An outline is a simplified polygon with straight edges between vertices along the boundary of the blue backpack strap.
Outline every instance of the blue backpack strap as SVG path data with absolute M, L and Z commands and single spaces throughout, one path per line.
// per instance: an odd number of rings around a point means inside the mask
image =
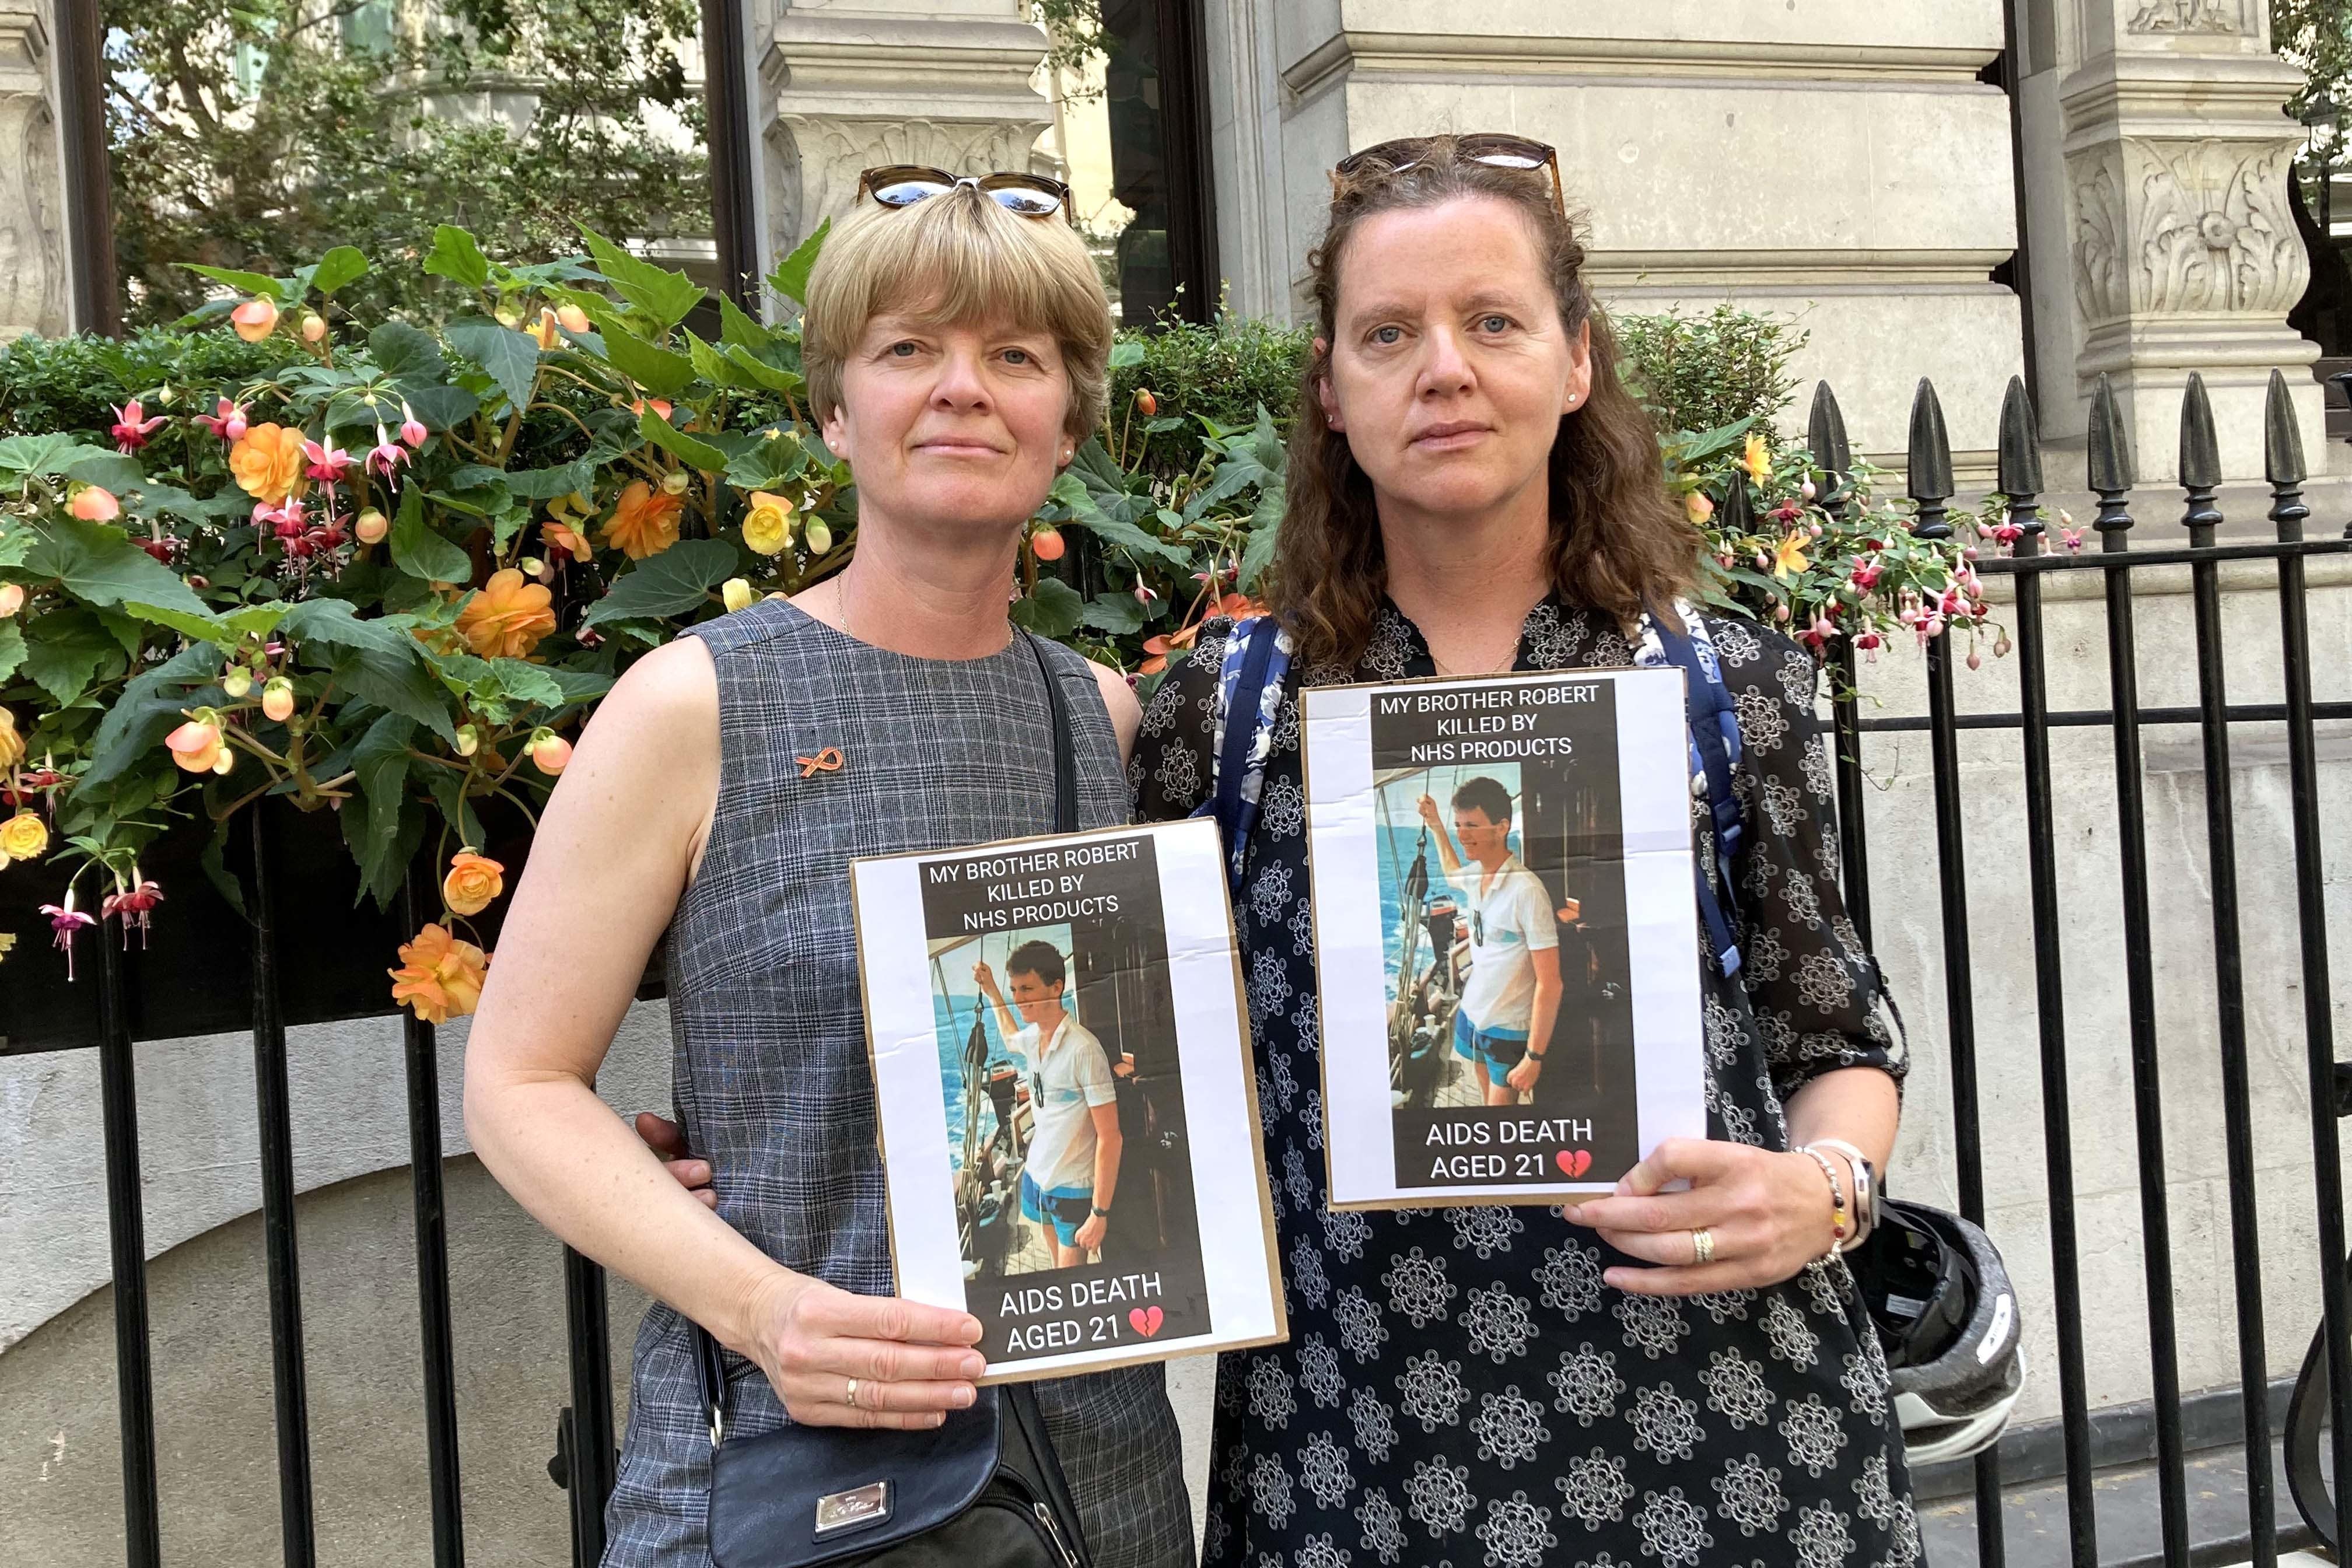
M 1224 841 L 1232 886 L 1239 889 L 1248 839 L 1257 819 L 1262 782 L 1291 658 L 1291 643 L 1273 616 L 1262 615 L 1239 621 L 1228 637 L 1220 671 L 1213 745 L 1212 793 L 1193 815 L 1214 816 Z
M 1725 688 L 1711 646 L 1702 646 L 1686 633 L 1654 615 L 1646 617 L 1667 660 L 1684 670 L 1686 676 L 1687 742 L 1693 790 L 1704 789 L 1718 846 L 1722 888 L 1720 897 L 1702 865 L 1696 871 L 1699 906 L 1719 965 L 1727 977 L 1736 974 L 1741 962 L 1734 933 L 1736 868 L 1744 837 L 1744 820 L 1733 785 L 1733 770 L 1742 754 L 1737 711 Z

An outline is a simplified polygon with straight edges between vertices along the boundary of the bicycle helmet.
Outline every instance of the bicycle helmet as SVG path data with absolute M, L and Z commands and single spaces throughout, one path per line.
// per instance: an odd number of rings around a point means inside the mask
M 1979 1228 L 1956 1215 L 1927 1205 L 1881 1198 L 1875 1226 L 1852 1259 L 1860 1289 L 1886 1358 L 1908 1462 L 1914 1466 L 1966 1458 L 1993 1445 L 2004 1428 L 2021 1390 L 2024 1370 L 2018 1302 L 1998 1252 Z

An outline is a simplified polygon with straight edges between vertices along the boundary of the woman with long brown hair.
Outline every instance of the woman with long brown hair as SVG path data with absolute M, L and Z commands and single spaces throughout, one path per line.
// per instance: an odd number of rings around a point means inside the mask
M 1273 731 L 1237 898 L 1292 1317 L 1288 1344 L 1225 1357 L 1220 1372 L 1207 1564 L 1373 1563 L 1904 1564 L 1919 1543 L 1883 1359 L 1837 1247 L 1852 1195 L 1894 1142 L 1903 1052 L 1878 1016 L 1876 969 L 1842 909 L 1814 663 L 1785 636 L 1686 605 L 1699 539 L 1664 489 L 1650 421 L 1621 383 L 1609 323 L 1593 303 L 1549 148 L 1485 135 L 1386 143 L 1343 162 L 1313 277 L 1318 331 L 1291 443 L 1289 493 L 1269 596 L 1295 651 Z M 1327 1208 L 1297 685 L 1656 662 L 1663 637 L 1710 647 L 1740 729 L 1738 883 L 1740 969 L 1703 973 L 1709 1139 L 1665 1142 L 1605 1195 L 1561 1212 L 1477 1206 L 1371 1215 Z M 1228 626 L 1214 622 L 1150 702 L 1131 770 L 1144 817 L 1186 816 L 1210 793 Z M 1704 798 L 1695 802 L 1702 866 L 1719 877 L 1722 849 Z M 1531 1038 L 1515 1088 L 1539 1081 L 1544 1042 Z

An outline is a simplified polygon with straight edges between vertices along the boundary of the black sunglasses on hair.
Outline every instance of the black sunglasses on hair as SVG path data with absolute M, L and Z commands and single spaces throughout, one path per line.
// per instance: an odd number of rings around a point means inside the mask
M 933 166 L 889 165 L 865 170 L 859 177 L 858 198 L 869 196 L 885 206 L 900 210 L 961 186 L 971 186 L 1009 211 L 1024 217 L 1048 218 L 1060 210 L 1076 227 L 1076 220 L 1069 186 L 1047 176 L 1014 172 L 995 172 L 978 176 L 958 176 Z
M 1426 162 L 1433 148 L 1444 142 L 1452 141 L 1456 157 L 1494 168 L 1522 173 L 1548 170 L 1555 205 L 1565 216 L 1566 208 L 1556 149 L 1546 143 L 1509 133 L 1478 132 L 1454 136 L 1416 136 L 1384 142 L 1347 155 L 1332 169 L 1335 183 L 1369 174 L 1393 176 L 1406 173 Z

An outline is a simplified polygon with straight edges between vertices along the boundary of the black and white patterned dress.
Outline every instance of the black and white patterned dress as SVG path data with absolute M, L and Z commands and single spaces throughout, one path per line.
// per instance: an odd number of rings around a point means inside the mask
M 1211 1568 L 1721 1568 L 1756 1563 L 1843 1568 L 1916 1563 L 1919 1541 L 1882 1358 L 1842 1262 L 1811 1265 L 1780 1287 L 1678 1300 L 1626 1295 L 1602 1284 L 1603 1268 L 1633 1261 L 1545 1208 L 1486 1206 L 1381 1213 L 1327 1210 L 1297 702 L 1287 701 L 1275 731 L 1238 910 L 1292 1332 L 1288 1343 L 1221 1360 L 1204 1562 Z M 1745 742 L 1736 784 L 1745 810 L 1740 979 L 1704 973 L 1710 1135 L 1785 1149 L 1784 1101 L 1809 1078 L 1836 1067 L 1873 1066 L 1900 1076 L 1905 1058 L 1873 1005 L 1874 968 L 1839 900 L 1830 762 L 1816 710 L 1817 667 L 1790 639 L 1744 620 L 1706 616 Z M 1187 815 L 1209 792 L 1215 687 L 1229 625 L 1216 622 L 1153 697 L 1130 773 L 1145 820 Z M 1639 651 L 1607 616 L 1544 603 L 1528 617 L 1516 668 L 1630 666 Z M 1388 606 L 1359 668 L 1307 671 L 1314 684 L 1435 674 L 1420 632 Z M 1695 813 L 1704 865 L 1716 859 L 1704 809 Z

